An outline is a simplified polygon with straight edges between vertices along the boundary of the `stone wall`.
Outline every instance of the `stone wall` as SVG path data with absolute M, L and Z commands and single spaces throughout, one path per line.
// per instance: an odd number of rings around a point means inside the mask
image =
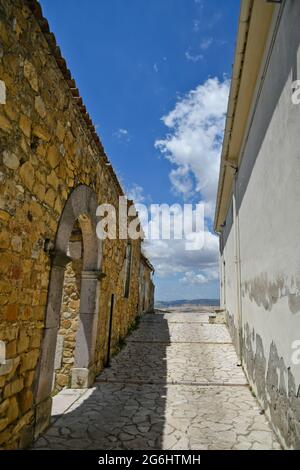
M 0 366 L 0 447 L 12 449 L 27 446 L 48 423 L 52 400 L 45 390 L 45 378 L 40 376 L 47 371 L 43 357 L 50 356 L 54 368 L 54 352 L 57 336 L 64 335 L 63 370 L 69 369 L 73 355 L 79 292 L 65 289 L 59 332 L 50 314 L 53 305 L 60 302 L 59 292 L 49 292 L 51 278 L 63 280 L 65 265 L 54 265 L 52 248 L 60 243 L 59 229 L 72 231 L 72 227 L 61 227 L 62 214 L 67 202 L 73 197 L 74 211 L 83 201 L 76 201 L 77 188 L 86 188 L 85 194 L 94 194 L 97 203 L 111 203 L 117 208 L 122 190 L 104 152 L 70 74 L 36 1 L 2 0 L 0 6 L 0 71 L 1 95 L 0 114 L 0 338 L 6 345 L 6 363 Z M 92 359 L 88 364 L 92 379 L 103 367 L 107 353 L 108 341 L 109 301 L 113 292 L 115 296 L 112 331 L 112 350 L 126 333 L 138 312 L 139 292 L 140 240 L 132 241 L 132 265 L 129 296 L 124 299 L 124 263 L 127 240 L 103 240 L 99 265 L 102 280 L 94 279 L 97 284 L 96 313 L 93 319 L 95 327 Z M 55 380 L 63 387 L 67 380 L 59 370 Z M 73 276 L 71 267 L 67 265 L 65 283 Z M 86 318 L 87 314 L 80 317 L 80 329 Z M 89 283 L 94 282 L 85 277 L 81 282 Z M 69 338 L 69 326 L 73 332 Z
M 154 310 L 154 285 L 152 279 L 153 268 L 146 258 L 142 255 L 141 257 L 139 275 L 139 307 L 138 309 L 140 314 Z
M 78 321 L 80 301 L 80 279 L 82 267 L 82 261 L 79 259 L 67 264 L 65 271 L 61 312 L 60 328 L 58 332 L 58 339 L 55 360 L 56 358 L 55 371 L 55 391 L 61 390 L 65 386 L 71 387 L 71 374 L 70 370 L 74 365 L 74 354 L 76 343 L 76 336 L 78 329 Z

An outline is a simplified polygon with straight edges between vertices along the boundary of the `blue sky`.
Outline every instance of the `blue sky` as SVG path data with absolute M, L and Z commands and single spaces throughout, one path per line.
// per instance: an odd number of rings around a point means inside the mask
M 183 298 L 219 298 L 217 238 L 212 232 L 213 208 L 218 171 L 220 149 L 233 57 L 239 10 L 239 0 L 87 0 L 83 2 L 71 0 L 42 0 L 41 5 L 74 78 L 106 150 L 124 188 L 137 202 L 164 204 L 204 201 L 207 205 L 206 220 L 205 247 L 198 253 L 185 253 L 182 244 L 149 243 L 146 249 L 157 270 L 155 277 L 157 299 L 164 300 Z

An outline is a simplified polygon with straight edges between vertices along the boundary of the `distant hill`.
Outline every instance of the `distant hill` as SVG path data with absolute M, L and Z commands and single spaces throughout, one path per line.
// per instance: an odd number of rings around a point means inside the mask
M 158 308 L 172 307 L 184 305 L 193 305 L 212 306 L 219 306 L 221 300 L 217 299 L 194 299 L 190 300 L 184 299 L 180 299 L 182 300 L 164 301 L 156 301 L 155 303 L 155 307 Z

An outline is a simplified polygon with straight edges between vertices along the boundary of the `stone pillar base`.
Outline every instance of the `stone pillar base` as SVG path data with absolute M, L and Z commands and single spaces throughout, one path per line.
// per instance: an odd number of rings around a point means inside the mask
M 43 401 L 39 403 L 36 405 L 35 414 L 35 422 L 34 435 L 34 439 L 37 439 L 40 434 L 49 426 L 50 422 L 52 406 L 52 399 L 53 398 L 49 397 Z
M 84 368 L 73 368 L 71 372 L 71 388 L 77 389 L 88 388 L 91 386 L 94 381 L 94 375 L 90 369 Z

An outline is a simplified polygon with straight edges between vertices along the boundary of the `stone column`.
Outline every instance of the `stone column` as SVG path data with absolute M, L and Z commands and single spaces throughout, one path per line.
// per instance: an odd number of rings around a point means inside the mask
M 52 255 L 52 266 L 48 290 L 48 295 L 44 334 L 40 359 L 37 371 L 37 378 L 35 392 L 35 403 L 36 407 L 35 428 L 34 433 L 36 438 L 48 425 L 51 414 L 52 399 L 51 395 L 53 380 L 55 354 L 58 330 L 59 328 L 61 304 L 63 288 L 65 265 L 71 260 L 68 256 L 62 253 L 56 253 Z
M 80 309 L 78 329 L 74 356 L 75 362 L 75 366 L 72 370 L 71 383 L 72 388 L 86 388 L 90 386 L 94 379 L 93 373 L 91 369 L 94 359 L 96 338 L 98 318 L 98 299 L 99 293 L 98 289 L 99 285 L 99 281 L 104 275 L 99 271 L 93 270 L 95 271 L 82 271 L 81 278 L 81 288 Z

